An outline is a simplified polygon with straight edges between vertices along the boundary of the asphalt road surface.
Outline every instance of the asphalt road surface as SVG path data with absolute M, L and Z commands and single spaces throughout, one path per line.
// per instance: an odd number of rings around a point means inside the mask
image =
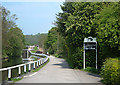
M 45 66 L 37 72 L 33 73 L 29 73 L 23 76 L 25 77 L 21 80 L 16 82 L 17 83 L 100 83 L 101 78 L 97 75 L 82 71 L 78 70 L 72 69 L 69 67 L 67 62 L 63 59 L 58 58 L 51 56 L 49 56 L 50 60 L 50 62 Z

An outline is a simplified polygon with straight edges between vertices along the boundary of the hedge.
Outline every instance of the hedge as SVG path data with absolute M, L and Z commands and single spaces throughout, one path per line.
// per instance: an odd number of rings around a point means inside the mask
M 103 79 L 103 83 L 105 83 L 109 85 L 119 85 L 120 83 L 120 58 L 108 58 L 110 59 L 106 59 L 106 61 L 104 63 L 103 68 L 102 66 L 101 76 Z

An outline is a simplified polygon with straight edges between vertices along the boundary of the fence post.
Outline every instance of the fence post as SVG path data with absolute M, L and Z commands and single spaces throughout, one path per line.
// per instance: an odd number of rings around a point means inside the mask
M 40 66 L 41 64 L 41 59 L 40 61 Z
M 39 67 L 40 65 L 40 59 L 39 61 Z
M 38 60 L 37 62 L 37 69 L 38 67 Z
M 35 63 L 34 61 L 34 65 L 33 69 L 35 69 Z
M 42 64 L 42 59 L 41 61 L 41 66 Z
M 26 65 L 24 65 L 24 73 L 26 73 Z
M 11 78 L 11 69 L 9 69 L 8 72 L 8 79 L 10 82 Z
M 29 64 L 29 73 L 31 70 L 31 64 Z
M 18 71 L 20 77 L 21 71 L 21 67 L 19 66 L 18 68 L 20 69 Z

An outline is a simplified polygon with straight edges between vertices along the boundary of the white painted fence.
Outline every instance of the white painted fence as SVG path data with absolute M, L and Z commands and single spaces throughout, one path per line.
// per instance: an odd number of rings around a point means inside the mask
M 48 57 L 48 56 L 44 54 L 41 56 L 46 56 L 46 58 L 43 58 L 39 60 L 30 62 L 23 64 L 18 65 L 10 67 L 0 69 L 0 71 L 4 71 L 8 70 L 8 77 L 9 81 L 11 78 L 11 74 L 12 76 L 11 70 L 15 68 L 18 68 L 18 73 L 20 76 L 21 72 L 21 68 L 23 65 L 24 69 L 24 73 L 26 73 L 26 69 L 28 64 L 28 69 L 30 73 L 31 69 L 31 64 L 33 64 L 33 67 L 35 70 L 36 66 L 38 66 L 36 67 L 40 66 L 40 65 L 45 63 L 46 61 L 47 63 Z M 39 55 L 38 53 L 37 55 Z M 40 53 L 40 55 L 41 55 L 41 54 Z M 35 66 L 35 64 L 36 64 L 36 65 Z

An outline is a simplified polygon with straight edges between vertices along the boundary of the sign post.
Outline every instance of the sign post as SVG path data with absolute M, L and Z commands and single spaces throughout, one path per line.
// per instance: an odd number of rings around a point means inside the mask
M 84 56 L 83 61 L 83 67 L 85 70 L 85 51 L 88 50 L 96 50 L 96 70 L 97 68 L 97 43 L 96 38 L 88 37 L 89 38 L 84 38 L 84 43 L 83 44 L 84 48 L 83 46 L 84 49 L 83 58 Z

